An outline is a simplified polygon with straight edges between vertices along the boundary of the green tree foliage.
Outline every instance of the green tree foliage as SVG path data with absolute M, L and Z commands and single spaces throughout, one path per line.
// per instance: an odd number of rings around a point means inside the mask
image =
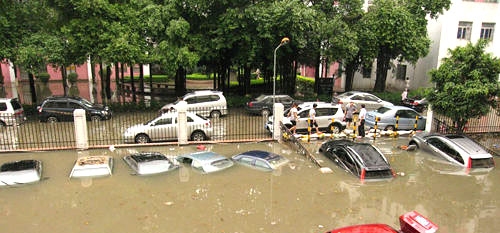
M 430 71 L 431 79 L 435 84 L 435 89 L 428 94 L 428 98 L 434 111 L 449 117 L 453 120 L 456 125 L 457 132 L 462 132 L 468 120 L 472 118 L 483 116 L 489 112 L 494 102 L 493 97 L 499 94 L 499 84 L 498 79 L 500 72 L 500 59 L 492 56 L 492 55 L 484 52 L 487 45 L 487 41 L 482 40 L 474 45 L 469 43 L 467 46 L 449 50 L 450 57 L 443 59 L 442 63 L 438 69 Z

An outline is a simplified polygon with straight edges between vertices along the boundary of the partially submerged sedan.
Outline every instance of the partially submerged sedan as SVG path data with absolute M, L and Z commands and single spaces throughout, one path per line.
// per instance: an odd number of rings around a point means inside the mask
M 379 149 L 368 143 L 360 143 L 349 140 L 341 139 L 343 140 L 332 140 L 324 142 L 318 150 L 334 162 L 340 167 L 350 173 L 358 177 L 362 180 L 370 180 L 389 179 L 394 177 L 395 175 L 388 161 Z
M 135 174 L 140 175 L 149 175 L 162 173 L 174 170 L 180 167 L 178 165 L 174 164 L 168 157 L 161 153 L 157 152 L 140 152 L 123 157 L 124 161 L 130 168 L 134 170 Z
M 189 154 L 177 156 L 176 159 L 178 161 L 185 164 L 189 164 L 194 169 L 202 173 L 210 173 L 220 171 L 228 168 L 234 165 L 234 162 L 222 155 L 209 151 L 203 151 L 201 152 L 197 152 Z
M 288 163 L 289 161 L 288 159 L 280 155 L 271 152 L 259 150 L 250 150 L 252 151 L 247 151 L 236 155 L 232 157 L 234 161 L 242 165 L 250 167 L 255 169 L 267 171 L 271 171 L 275 170 Z
M 480 145 L 471 139 L 465 136 L 452 134 L 448 135 L 435 134 L 419 133 L 412 137 L 409 143 L 411 145 L 415 145 L 419 148 L 444 159 L 450 163 L 455 165 L 469 169 L 475 169 L 475 171 L 488 171 L 494 168 L 495 165 L 493 156 L 489 153 Z
M 42 165 L 41 161 L 35 160 L 21 160 L 19 161 L 9 162 L 5 163 L 0 166 L 0 186 L 5 186 L 20 185 L 38 182 L 41 178 L 42 172 Z

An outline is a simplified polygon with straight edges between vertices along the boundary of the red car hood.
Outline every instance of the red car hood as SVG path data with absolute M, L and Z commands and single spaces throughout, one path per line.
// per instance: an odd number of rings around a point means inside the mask
M 397 231 L 391 227 L 385 224 L 367 224 L 363 225 L 360 225 L 345 227 L 329 231 L 326 233 L 398 233 L 398 231 Z

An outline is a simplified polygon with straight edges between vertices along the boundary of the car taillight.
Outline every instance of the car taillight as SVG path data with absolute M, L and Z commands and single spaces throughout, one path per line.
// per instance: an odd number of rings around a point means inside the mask
M 253 105 L 253 103 L 251 102 L 249 102 L 247 103 L 248 107 L 252 107 Z
M 361 172 L 360 178 L 362 182 L 363 181 L 364 181 L 366 173 L 366 170 L 363 168 Z
M 23 115 L 24 111 L 20 111 L 15 113 L 16 117 L 18 115 Z
M 469 169 L 472 168 L 472 158 L 470 157 L 469 156 L 467 168 Z
M 37 107 L 38 112 L 41 113 L 42 111 L 42 107 Z
M 339 99 L 337 103 L 339 104 L 343 104 L 344 103 L 340 100 Z
M 211 127 L 211 122 L 209 121 L 208 120 L 205 124 L 206 127 Z

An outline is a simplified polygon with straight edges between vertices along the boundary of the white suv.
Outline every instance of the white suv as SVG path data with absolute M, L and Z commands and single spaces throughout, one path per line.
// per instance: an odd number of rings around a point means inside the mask
M 21 124 L 22 123 L 26 120 L 26 118 L 24 114 L 24 110 L 17 98 L 0 98 L 0 127 L 4 126 L 17 125 Z
M 338 133 L 345 129 L 346 124 L 347 123 L 343 122 L 344 117 L 344 113 L 340 104 L 335 104 L 322 102 L 306 102 L 298 106 L 298 114 L 299 118 L 297 121 L 297 131 L 307 131 L 308 125 L 309 112 L 313 105 L 315 103 L 317 104 L 316 111 L 316 121 L 320 130 L 331 133 Z M 291 124 L 287 116 L 290 109 L 286 109 L 284 113 L 283 124 L 287 125 L 291 125 Z M 272 132 L 273 122 L 272 123 L 273 117 L 269 117 L 269 122 L 267 123 L 265 128 L 271 132 Z
M 161 108 L 160 112 L 163 113 L 169 112 L 171 110 L 175 110 L 176 105 L 179 101 L 183 100 L 187 102 L 188 110 L 195 112 L 205 117 L 217 118 L 228 114 L 226 99 L 221 91 L 203 90 L 201 91 L 196 91 L 187 94 L 179 98 L 176 102 L 165 105 Z

